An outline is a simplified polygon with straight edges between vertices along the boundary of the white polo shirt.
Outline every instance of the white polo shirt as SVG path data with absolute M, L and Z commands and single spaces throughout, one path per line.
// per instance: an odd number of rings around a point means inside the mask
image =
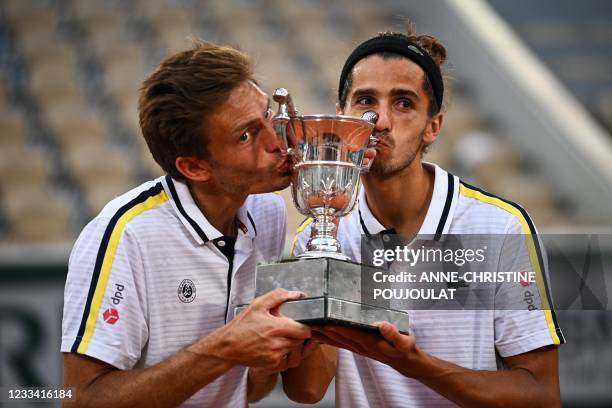
M 530 289 L 539 296 L 544 307 L 532 311 L 512 306 L 498 308 L 499 303 L 516 300 L 507 298 L 509 293 L 495 293 L 495 308 L 472 310 L 407 310 L 410 316 L 410 330 L 422 350 L 442 359 L 470 369 L 483 370 L 497 370 L 502 368 L 502 362 L 497 356 L 509 357 L 548 345 L 564 343 L 563 335 L 557 324 L 549 294 L 545 255 L 536 235 L 535 227 L 524 210 L 518 205 L 496 197 L 467 184 L 433 164 L 425 163 L 426 168 L 435 173 L 434 188 L 430 205 L 418 235 L 465 234 L 534 234 L 525 240 L 531 264 L 529 270 L 536 272 L 537 280 Z M 336 405 L 340 407 L 409 407 L 455 406 L 452 402 L 415 380 L 405 377 L 387 365 L 339 348 L 336 378 Z M 362 237 L 393 234 L 393 229 L 385 229 L 368 208 L 362 188 L 356 208 L 339 222 L 338 233 L 342 252 L 357 262 L 361 262 Z M 310 223 L 308 219 L 298 230 L 294 253 L 301 254 L 310 235 Z
M 203 337 L 233 318 L 234 307 L 239 304 L 250 303 L 254 296 L 256 263 L 279 260 L 283 250 L 286 227 L 286 210 L 283 200 L 276 194 L 250 195 L 237 214 L 238 234 L 237 238 L 225 237 L 208 222 L 195 203 L 186 184 L 166 176 L 146 183 L 113 200 L 84 228 L 71 253 L 65 292 L 61 351 L 88 355 L 120 369 L 142 368 L 154 365 Z M 235 367 L 192 396 L 184 405 L 246 407 L 246 367 Z

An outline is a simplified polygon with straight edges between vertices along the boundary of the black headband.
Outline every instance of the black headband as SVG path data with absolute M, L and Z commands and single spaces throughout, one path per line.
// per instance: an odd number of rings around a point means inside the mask
M 421 67 L 432 85 L 438 111 L 441 109 L 444 89 L 442 75 L 439 67 L 428 53 L 418 45 L 402 37 L 386 35 L 382 35 L 370 39 L 359 45 L 349 56 L 346 61 L 342 70 L 339 83 L 338 93 L 339 101 L 342 97 L 342 90 L 345 82 L 354 65 L 362 59 L 370 55 L 385 52 L 395 53 L 403 56 L 414 62 Z

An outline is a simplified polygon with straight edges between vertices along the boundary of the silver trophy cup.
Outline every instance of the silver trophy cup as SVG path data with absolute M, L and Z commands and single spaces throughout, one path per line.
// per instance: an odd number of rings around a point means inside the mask
M 360 175 L 365 169 L 363 162 L 366 150 L 371 143 L 374 126 L 369 120 L 337 115 L 298 115 L 287 89 L 281 88 L 274 92 L 274 100 L 279 103 L 279 109 L 273 120 L 276 132 L 283 141 L 285 151 L 292 159 L 292 195 L 295 206 L 300 213 L 313 218 L 311 235 L 304 252 L 296 259 L 257 266 L 256 297 L 278 287 L 290 290 L 299 290 L 307 294 L 307 298 L 285 302 L 281 307 L 281 313 L 298 321 L 322 323 L 328 322 L 355 325 L 371 329 L 374 322 L 386 320 L 394 324 L 404 333 L 408 333 L 408 315 L 404 312 L 389 309 L 385 304 L 377 303 L 371 298 L 372 289 L 366 284 L 372 280 L 362 280 L 363 274 L 373 274 L 373 268 L 352 262 L 349 257 L 341 253 L 341 246 L 336 237 L 339 218 L 349 213 L 356 203 L 360 186 Z
M 296 133 L 298 144 L 293 148 L 292 155 L 294 163 L 292 173 L 292 195 L 295 205 L 299 212 L 314 219 L 312 226 L 313 232 L 304 252 L 299 258 L 309 258 L 330 257 L 335 259 L 348 260 L 349 258 L 340 252 L 340 244 L 336 238 L 336 223 L 338 218 L 347 214 L 355 205 L 360 185 L 359 177 L 363 159 L 373 127 L 370 123 L 363 120 L 349 117 L 316 115 L 292 119 L 290 125 Z

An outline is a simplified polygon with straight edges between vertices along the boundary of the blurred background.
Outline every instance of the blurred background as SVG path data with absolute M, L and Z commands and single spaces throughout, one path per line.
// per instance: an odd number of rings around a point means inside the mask
M 189 36 L 240 47 L 253 57 L 261 84 L 268 93 L 280 85 L 289 89 L 302 114 L 333 113 L 339 73 L 345 58 L 356 45 L 379 31 L 404 29 L 407 18 L 416 23 L 418 31 L 435 35 L 446 45 L 449 59 L 446 73 L 452 78 L 451 100 L 440 137 L 425 159 L 436 163 L 471 183 L 523 205 L 543 233 L 612 234 L 612 2 L 601 0 L 441 0 L 433 2 L 412 0 L 340 1 L 311 0 L 0 0 L 0 387 L 16 385 L 61 385 L 61 360 L 59 345 L 63 286 L 70 247 L 81 229 L 109 200 L 144 181 L 163 174 L 151 158 L 138 128 L 137 95 L 141 80 L 166 56 L 189 46 Z M 569 343 L 561 349 L 562 392 L 565 406 L 610 406 L 612 402 L 612 314 L 608 311 L 567 311 L 559 315 Z M 257 406 L 290 406 L 278 390 Z M 288 243 L 303 216 L 290 212 Z M 334 406 L 332 388 L 320 406 Z M 292 210 L 290 194 L 286 190 L 281 193 Z

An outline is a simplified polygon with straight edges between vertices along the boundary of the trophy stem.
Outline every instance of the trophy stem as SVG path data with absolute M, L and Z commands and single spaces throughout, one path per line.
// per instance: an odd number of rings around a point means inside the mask
M 302 258 L 312 258 L 329 257 L 341 260 L 349 260 L 349 257 L 341 253 L 339 241 L 336 239 L 337 229 L 332 217 L 328 215 L 323 214 L 316 217 L 312 227 L 311 238 L 307 244 L 305 252 L 297 257 Z

